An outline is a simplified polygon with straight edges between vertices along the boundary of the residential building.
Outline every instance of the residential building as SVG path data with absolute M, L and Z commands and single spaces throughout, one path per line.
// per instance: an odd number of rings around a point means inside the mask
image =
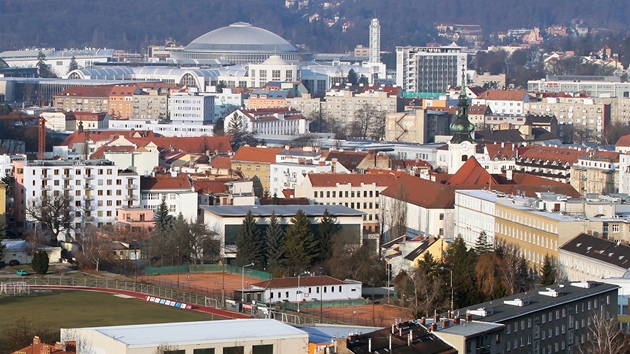
M 89 112 L 67 112 L 65 120 L 65 131 L 91 130 L 95 130 L 108 129 L 109 125 L 110 117 L 108 113 L 104 112 L 93 113 Z
M 109 112 L 109 96 L 112 86 L 110 85 L 99 85 L 97 86 L 81 86 L 71 87 L 60 92 L 54 95 L 54 106 L 57 111 L 72 112 L 93 112 L 97 113 L 102 112 Z
M 345 232 L 356 237 L 353 241 L 357 244 L 362 244 L 363 212 L 338 205 L 325 206 L 321 205 L 272 205 L 250 206 L 202 206 L 203 214 L 203 219 L 208 228 L 215 231 L 221 241 L 222 256 L 228 258 L 236 258 L 236 242 L 238 231 L 243 226 L 243 218 L 251 211 L 261 232 L 265 231 L 268 220 L 273 211 L 283 227 L 287 227 L 290 223 L 291 218 L 301 209 L 309 219 L 315 233 L 317 224 L 327 209 L 332 218 L 336 219 L 339 232 Z
M 140 188 L 140 179 L 137 173 L 123 171 L 110 161 L 102 160 L 68 161 L 54 160 L 36 160 L 34 161 L 14 161 L 15 193 L 15 212 L 16 228 L 20 230 L 29 229 L 37 224 L 33 217 L 26 212 L 27 203 L 34 203 L 49 195 L 59 196 L 64 194 L 68 199 L 68 206 L 74 219 L 71 226 L 64 227 L 69 231 L 75 228 L 81 228 L 87 223 L 100 227 L 104 225 L 110 225 L 115 222 L 117 209 L 121 207 L 139 207 Z
M 305 116 L 311 119 L 320 119 L 321 109 L 321 98 L 317 97 L 313 97 L 311 93 L 306 93 L 299 97 L 286 97 L 286 105 L 288 108 L 300 111 Z M 325 117 L 321 117 L 321 119 L 325 119 Z
M 11 353 L 12 354 L 61 354 L 65 353 L 74 354 L 76 353 L 76 343 L 69 341 L 64 344 L 58 342 L 54 344 L 50 344 L 42 343 L 38 335 L 33 338 L 32 344 L 28 346 Z
M 606 129 L 611 123 L 611 98 L 585 97 L 545 97 L 540 100 L 529 102 L 529 112 L 532 114 L 539 114 L 554 115 L 557 119 L 559 124 L 573 125 L 574 129 L 585 137 L 591 136 L 604 137 Z
M 579 94 L 584 93 L 590 97 L 594 98 L 605 97 L 630 97 L 630 83 L 625 82 L 621 82 L 619 77 L 611 76 L 591 76 L 570 75 L 566 76 L 548 76 L 544 79 L 528 81 L 527 88 L 527 92 L 543 92 L 573 94 Z
M 617 313 L 617 300 L 618 286 L 603 283 L 589 282 L 580 282 L 566 283 L 562 282 L 545 288 L 541 288 L 460 309 L 454 312 L 465 314 L 465 319 L 457 318 L 462 323 L 482 323 L 503 325 L 504 331 L 495 336 L 493 342 L 479 348 L 479 352 L 520 353 L 575 353 L 575 348 L 591 340 L 593 336 L 590 326 L 594 315 L 609 318 Z M 491 344 L 498 350 L 490 352 Z M 453 321 L 447 318 L 446 327 Z
M 426 109 L 417 109 L 412 111 L 392 113 L 387 113 L 386 120 L 385 141 L 391 141 L 423 144 L 430 143 L 434 143 L 436 135 L 449 135 L 450 115 L 445 112 Z
M 373 173 L 360 174 L 338 173 L 308 173 L 304 178 L 302 183 L 295 187 L 295 198 L 306 197 L 312 205 L 341 205 L 364 212 L 363 226 L 366 230 L 376 233 L 380 232 L 382 221 L 381 222 L 380 193 L 395 182 L 396 178 L 393 174 L 385 173 L 381 174 Z
M 506 175 L 496 174 L 491 174 L 477 162 L 476 158 L 469 158 L 455 174 L 432 174 L 429 180 L 404 174 L 397 179 L 396 183 L 381 192 L 381 208 L 383 212 L 383 233 L 387 239 L 392 239 L 403 235 L 390 235 L 391 223 L 385 222 L 391 219 L 392 213 L 404 206 L 406 207 L 406 234 L 412 238 L 419 235 L 442 237 L 450 239 L 458 235 L 454 233 L 455 221 L 454 214 L 455 190 L 474 190 L 493 189 L 508 195 L 512 194 L 525 195 L 535 197 L 537 192 L 554 192 L 577 198 L 579 194 L 574 188 L 567 184 L 553 181 L 522 173 L 512 173 L 508 170 Z
M 479 95 L 478 97 L 472 99 L 472 105 L 485 105 L 489 107 L 494 114 L 510 114 L 521 115 L 528 112 L 529 98 L 526 90 L 487 90 Z
M 333 163 L 325 161 L 322 153 L 317 149 L 310 147 L 305 147 L 302 149 L 286 149 L 277 154 L 275 163 L 271 164 L 271 170 L 269 196 L 278 196 L 282 195 L 283 190 L 293 190 L 298 186 L 302 185 L 305 176 L 311 173 L 322 173 L 331 172 Z
M 137 85 L 113 85 L 109 94 L 109 107 L 108 111 L 113 119 L 131 119 L 135 117 L 134 96 L 138 95 L 142 92 Z
M 579 148 L 576 149 L 547 146 L 532 146 L 520 153 L 516 160 L 516 170 L 522 172 L 531 174 L 556 181 L 567 183 L 571 182 L 571 167 L 578 162 L 579 157 L 590 151 Z
M 342 280 L 327 276 L 304 275 L 299 277 L 287 277 L 271 279 L 257 283 L 251 284 L 243 298 L 244 302 L 251 303 L 252 300 L 270 303 L 283 302 L 283 301 L 294 302 L 328 301 L 349 300 L 357 300 L 362 298 L 362 286 L 361 282 L 349 280 Z
M 247 110 L 254 110 L 261 109 L 280 108 L 287 107 L 287 99 L 292 96 L 291 92 L 287 90 L 253 90 L 247 100 Z
M 62 112 L 41 112 L 40 117 L 46 119 L 46 128 L 55 131 L 66 131 L 66 113 Z
M 156 168 L 160 166 L 160 154 L 157 146 L 152 141 L 143 146 L 139 146 L 123 138 L 113 140 L 108 144 L 102 146 L 90 155 L 90 159 L 105 159 L 113 162 L 122 169 L 134 171 L 140 175 L 147 175 L 153 172 Z
M 192 182 L 186 174 L 170 173 L 172 174 L 158 174 L 150 176 L 142 176 L 140 179 L 140 201 L 139 206 L 142 208 L 151 209 L 155 212 L 163 200 L 168 207 L 169 214 L 176 217 L 181 213 L 186 221 L 196 221 L 198 217 L 198 197 L 192 184 Z
M 284 150 L 280 148 L 254 147 L 246 146 L 241 146 L 232 158 L 231 165 L 232 170 L 241 172 L 245 178 L 254 181 L 254 193 L 261 198 L 265 190 L 269 190 L 271 178 L 271 164 L 276 162 L 276 155 Z
M 582 194 L 610 194 L 617 193 L 619 189 L 619 153 L 610 151 L 591 151 L 578 158 L 578 162 L 571 166 L 570 179 L 570 184 Z
M 168 99 L 168 106 L 169 118 L 174 124 L 191 125 L 207 125 L 214 122 L 215 97 L 210 95 L 201 95 L 197 93 L 172 92 Z
M 388 278 L 392 279 L 403 270 L 409 273 L 418 267 L 419 263 L 427 253 L 431 255 L 436 262 L 443 263 L 443 258 L 448 247 L 443 238 L 427 237 L 419 236 L 413 239 L 408 239 L 405 235 L 381 245 L 380 249 L 381 253 L 387 264 Z
M 154 210 L 149 208 L 123 207 L 117 210 L 116 226 L 128 232 L 139 233 L 143 231 L 147 232 L 151 232 L 155 224 L 154 219 Z
M 270 81 L 281 82 L 300 81 L 300 67 L 295 63 L 289 63 L 277 55 L 270 55 L 264 62 L 257 64 L 253 63 L 249 64 L 249 79 L 250 77 L 249 87 L 254 87 L 261 88 Z
M 131 119 L 154 120 L 165 120 L 168 116 L 168 99 L 169 87 L 161 87 L 158 85 L 154 86 L 141 87 L 141 91 L 133 95 L 133 113 Z
M 610 278 L 623 277 L 627 272 L 630 267 L 630 246 L 626 243 L 623 244 L 619 241 L 612 241 L 584 233 L 581 233 L 561 246 L 559 250 L 558 269 L 559 276 L 563 279 L 571 281 L 602 281 L 602 279 Z
M 71 328 L 61 328 L 61 338 L 65 341 L 71 340 L 76 341 L 78 348 L 82 345 L 89 345 L 91 349 L 99 353 L 112 354 L 141 354 L 154 353 L 166 344 L 177 348 L 178 353 L 303 353 L 308 353 L 308 333 L 276 320 L 266 319 L 235 319 L 233 320 L 205 321 L 170 323 L 132 325 L 101 327 Z
M 462 48 L 453 43 L 449 46 L 435 47 L 426 47 L 396 46 L 396 85 L 402 87 L 405 91 L 431 93 L 444 93 L 449 86 L 462 86 L 460 71 L 463 65 L 465 71 L 467 62 L 467 53 L 462 52 Z

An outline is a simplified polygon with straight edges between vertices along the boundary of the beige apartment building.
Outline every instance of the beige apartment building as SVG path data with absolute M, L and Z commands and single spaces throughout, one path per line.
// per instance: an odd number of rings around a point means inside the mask
M 548 115 L 555 115 L 559 124 L 572 124 L 576 128 L 580 127 L 590 130 L 596 136 L 603 136 L 607 127 L 611 121 L 611 108 L 612 98 L 556 97 L 545 97 L 538 101 L 533 101 L 529 103 L 529 110 L 531 114 Z
M 601 219 L 588 219 L 566 215 L 560 212 L 550 212 L 538 210 L 535 205 L 503 204 L 496 203 L 495 208 L 495 239 L 504 241 L 517 245 L 530 265 L 541 266 L 546 255 L 550 255 L 557 260 L 559 256 L 559 247 L 577 235 L 583 232 L 589 233 L 602 232 L 603 228 L 603 223 Z
M 579 157 L 577 163 L 571 166 L 570 177 L 570 184 L 583 195 L 588 193 L 605 194 L 617 193 L 619 190 L 619 152 L 600 151 L 598 152 L 591 152 Z
M 288 108 L 297 110 L 302 112 L 303 115 L 308 118 L 315 118 L 321 110 L 321 98 L 313 98 L 310 93 L 306 93 L 299 97 L 286 97 L 286 105 Z
M 168 118 L 168 88 L 150 88 L 133 95 L 133 114 L 132 118 L 137 119 L 143 119 L 156 120 Z
M 54 96 L 54 105 L 56 111 L 73 112 L 92 112 L 96 113 L 101 112 L 109 112 L 109 96 L 112 86 L 110 85 L 104 85 L 102 86 L 83 86 L 71 87 L 55 95 Z

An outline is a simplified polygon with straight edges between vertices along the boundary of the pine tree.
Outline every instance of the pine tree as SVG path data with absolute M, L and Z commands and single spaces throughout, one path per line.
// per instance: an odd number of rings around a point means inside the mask
M 348 84 L 349 83 L 353 85 L 357 85 L 359 78 L 356 72 L 352 69 L 351 68 L 348 72 L 347 77 Z
M 72 71 L 79 69 L 79 66 L 76 60 L 76 57 L 73 55 L 71 58 L 71 60 L 68 67 L 68 73 L 70 73 Z
M 31 262 L 32 269 L 38 274 L 46 274 L 48 270 L 49 266 L 49 259 L 48 254 L 44 251 L 38 251 L 34 253 L 33 258 Z
M 262 251 L 263 245 L 261 241 L 261 234 L 257 227 L 257 223 L 250 209 L 245 217 L 241 227 L 238 232 L 236 241 L 237 251 L 236 257 L 239 264 L 242 265 L 253 263 L 261 267 L 264 254 Z
M 171 238 L 172 242 L 171 251 L 176 253 L 171 254 L 180 257 L 176 260 L 174 265 L 181 265 L 182 261 L 182 257 L 188 259 L 193 252 L 192 237 L 191 238 L 190 226 L 181 212 L 173 223 L 173 234 Z
M 455 307 L 458 308 L 469 306 L 480 302 L 480 295 L 475 282 L 475 273 L 476 255 L 473 250 L 467 250 L 465 242 L 459 234 L 448 248 L 446 256 L 446 264 L 447 268 L 451 269 L 453 273 L 453 281 L 455 296 Z
M 298 210 L 294 217 L 291 220 L 291 225 L 286 229 L 284 246 L 285 262 L 286 266 L 289 267 L 290 271 L 295 271 L 309 267 L 313 258 L 313 252 L 315 244 L 314 236 L 310 230 L 310 222 L 308 218 L 302 210 Z
M 322 217 L 318 226 L 318 240 L 319 246 L 318 259 L 322 261 L 326 261 L 332 256 L 333 240 L 333 235 L 336 230 L 336 224 L 334 219 L 330 215 L 328 209 L 326 209 Z
M 224 118 L 219 118 L 215 123 L 213 127 L 213 135 L 216 136 L 223 136 L 225 135 Z
M 154 255 L 159 256 L 161 265 L 163 265 L 164 256 L 170 253 L 172 248 L 171 241 L 173 230 L 174 219 L 169 213 L 169 209 L 165 198 L 163 198 L 155 214 L 155 227 L 152 234 L 152 251 Z
M 272 269 L 277 269 L 282 267 L 284 263 L 284 233 L 279 223 L 278 217 L 276 216 L 275 212 L 272 212 L 266 232 L 265 236 L 266 244 L 266 258 L 267 266 Z
M 547 253 L 544 259 L 543 265 L 540 271 L 540 286 L 547 286 L 556 283 L 557 272 L 554 261 L 553 257 L 548 254 Z
M 476 241 L 474 249 L 477 255 L 481 255 L 492 252 L 493 248 L 491 244 L 489 243 L 487 239 L 487 235 L 485 231 L 481 231 Z
M 47 65 L 45 64 L 46 56 L 41 49 L 38 53 L 37 59 L 38 61 L 36 65 L 38 69 L 38 75 L 41 77 L 47 77 Z

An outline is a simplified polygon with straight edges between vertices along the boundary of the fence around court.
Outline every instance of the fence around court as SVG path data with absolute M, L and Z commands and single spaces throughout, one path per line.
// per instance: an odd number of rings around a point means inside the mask
M 249 268 L 244 269 L 241 267 L 229 265 L 209 264 L 203 264 L 199 265 L 166 266 L 160 267 L 146 267 L 143 272 L 147 275 L 174 274 L 197 273 L 220 273 L 225 272 L 229 274 L 235 274 L 239 275 L 243 274 L 246 276 L 256 278 L 262 280 L 268 280 L 273 277 L 270 273 Z

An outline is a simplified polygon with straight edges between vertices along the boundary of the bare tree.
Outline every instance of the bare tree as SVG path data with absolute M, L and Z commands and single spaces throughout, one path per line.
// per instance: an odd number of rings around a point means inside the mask
M 354 118 L 351 126 L 350 135 L 356 138 L 380 140 L 385 136 L 385 112 L 378 109 L 374 106 L 366 103 L 355 111 Z
M 74 341 L 76 348 L 76 353 L 87 354 L 95 354 L 95 351 L 93 347 L 92 342 L 83 336 L 79 334 L 79 331 L 75 329 L 64 329 L 61 334 L 61 342 L 67 345 L 69 341 Z
M 407 204 L 405 200 L 406 193 L 406 189 L 404 185 L 400 184 L 394 197 L 390 198 L 392 202 L 388 205 L 383 205 L 381 219 L 384 224 L 383 227 L 383 231 L 387 230 L 388 234 L 390 235 L 390 239 L 393 239 L 402 236 L 406 234 L 407 216 Z
M 71 214 L 71 206 L 72 197 L 64 194 L 54 194 L 52 195 L 44 195 L 40 197 L 29 200 L 26 204 L 25 209 L 27 215 L 41 224 L 46 235 L 50 238 L 53 243 L 57 242 L 59 236 L 62 232 L 70 230 L 72 220 L 75 218 Z
M 582 344 L 576 344 L 577 352 L 583 354 L 626 354 L 630 353 L 630 338 L 627 333 L 623 333 L 619 328 L 616 314 L 609 314 L 599 311 L 595 311 L 591 316 L 588 327 L 591 332 L 590 335 L 591 339 Z
M 208 228 L 201 218 L 198 218 L 197 221 L 191 224 L 189 230 L 190 241 L 191 243 L 190 248 L 192 251 L 192 255 L 193 259 L 197 264 L 216 261 L 220 256 L 221 246 L 220 242 L 216 237 L 217 233 L 210 230 Z
M 512 295 L 532 286 L 535 280 L 530 278 L 526 259 L 522 256 L 521 256 L 519 247 L 515 244 L 509 243 L 504 240 L 496 240 L 495 245 L 496 254 L 501 258 L 500 273 L 501 280 L 508 295 Z
M 80 236 L 79 241 L 82 251 L 80 259 L 89 264 L 93 265 L 98 272 L 99 267 L 102 262 L 113 258 L 113 252 L 112 243 L 108 236 L 101 231 L 94 228 L 94 227 L 89 226 L 84 229 L 84 233 Z

